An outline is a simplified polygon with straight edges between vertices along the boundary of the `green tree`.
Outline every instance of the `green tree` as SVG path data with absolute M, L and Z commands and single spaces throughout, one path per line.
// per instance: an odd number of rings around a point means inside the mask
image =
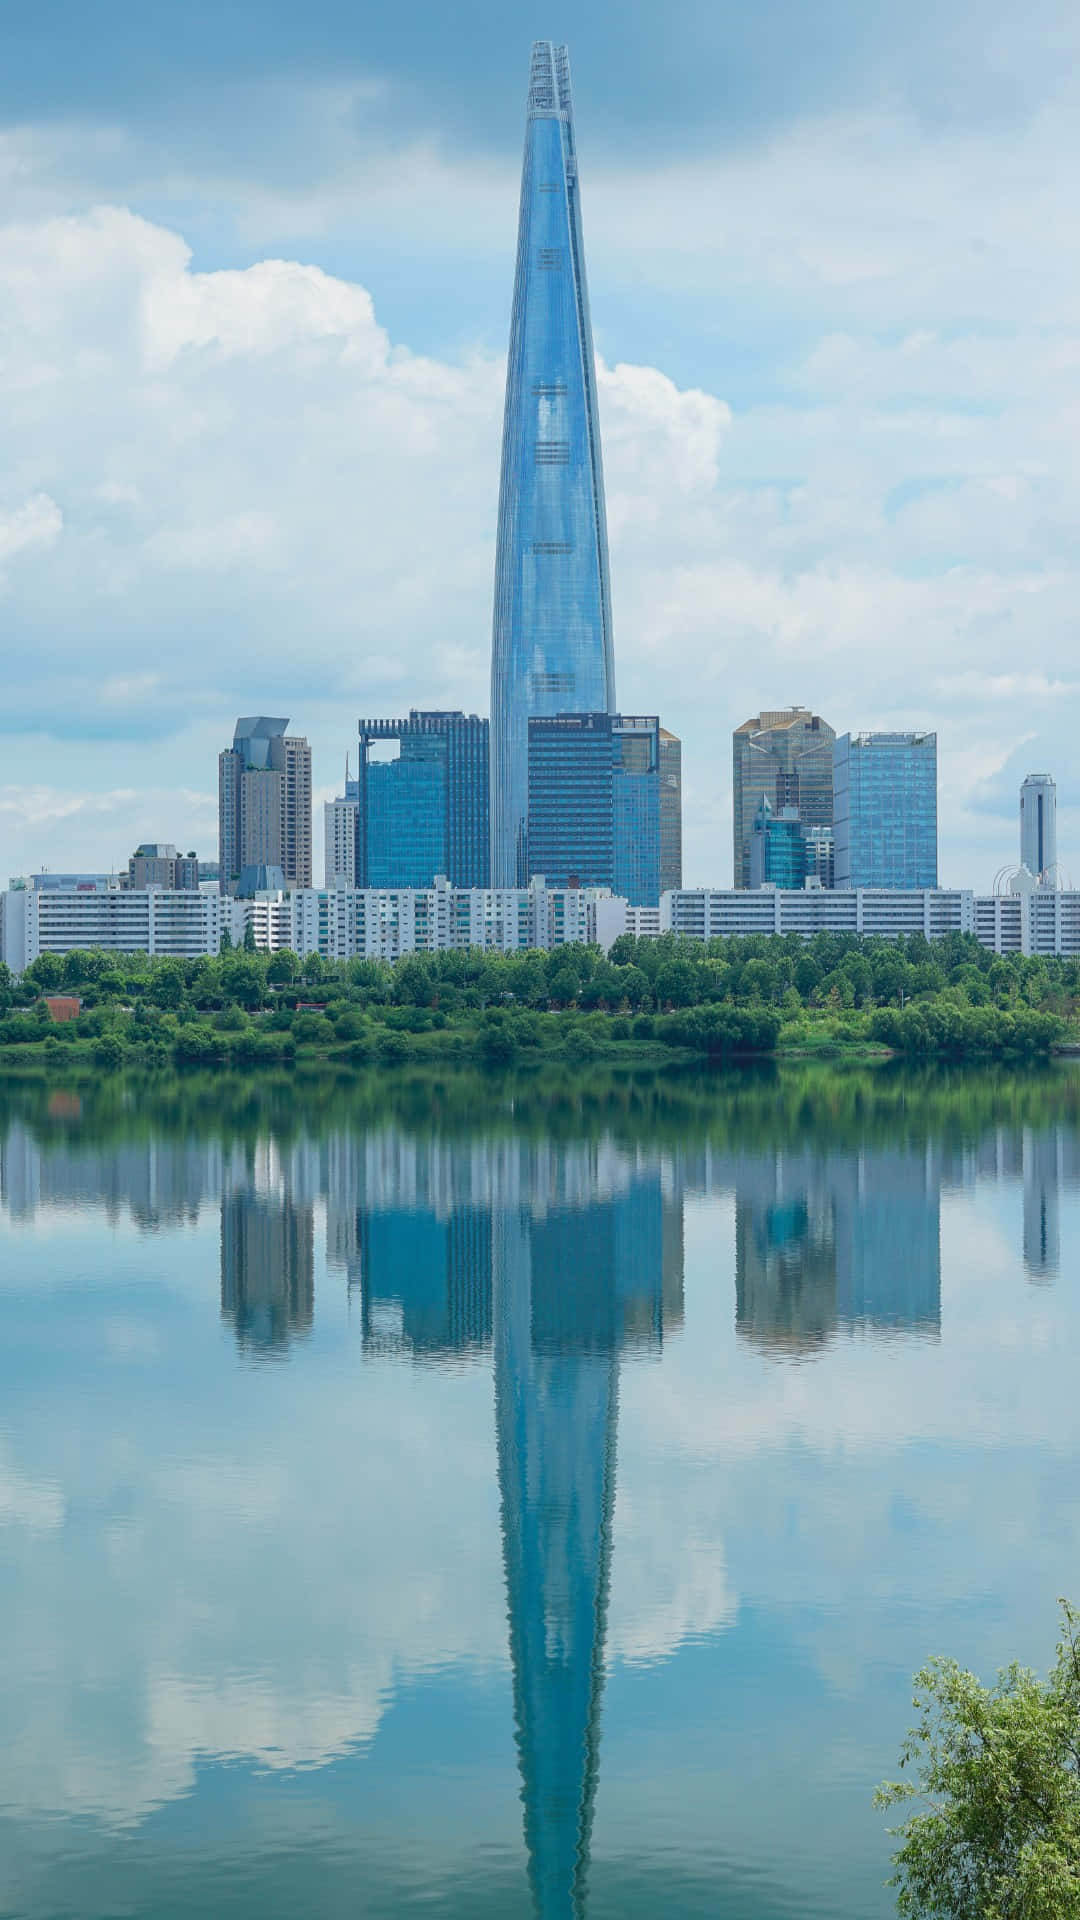
M 245 927 L 242 944 L 244 952 L 251 954 L 257 952 L 253 920 L 248 918 Z
M 1076 1920 L 1080 1912 L 1080 1615 L 1062 1601 L 1063 1625 L 1055 1663 L 1045 1683 L 1014 1662 L 988 1688 L 949 1659 L 934 1659 L 916 1676 L 914 1704 L 920 1717 L 901 1749 L 901 1766 L 913 1768 L 914 1780 L 884 1783 L 875 1799 L 883 1807 L 915 1800 L 924 1804 L 897 1830 L 902 1842 L 894 1857 L 899 1913 L 921 1920 Z
M 298 957 L 291 949 L 281 948 L 275 952 L 270 960 L 267 971 L 267 978 L 270 983 L 276 985 L 289 985 L 298 977 L 300 970 L 300 962 Z

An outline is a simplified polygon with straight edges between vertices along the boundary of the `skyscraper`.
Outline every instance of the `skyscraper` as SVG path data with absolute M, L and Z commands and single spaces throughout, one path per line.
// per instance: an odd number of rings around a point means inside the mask
M 1029 774 L 1023 782 L 1020 797 L 1020 861 L 1036 879 L 1048 878 L 1054 881 L 1057 877 L 1056 797 L 1056 784 L 1050 776 L 1043 774 Z
M 271 742 L 271 764 L 280 770 L 282 777 L 282 864 L 286 885 L 300 889 L 312 887 L 313 881 L 312 839 L 312 780 L 311 749 L 305 736 L 283 736 Z
M 356 876 L 352 883 L 364 887 L 428 887 L 440 873 L 460 887 L 487 887 L 489 867 L 489 721 L 460 712 L 411 710 L 407 718 L 360 720 L 356 831 Z M 389 748 L 393 758 L 377 757 Z
M 796 705 L 785 710 L 764 711 L 739 727 L 733 735 L 733 779 L 734 887 L 747 888 L 751 886 L 750 857 L 754 823 L 763 798 L 776 814 L 789 805 L 797 808 L 804 834 L 818 826 L 830 827 L 833 819 L 833 756 L 834 730 L 819 716 Z
M 276 868 L 287 886 L 306 889 L 312 885 L 311 752 L 306 738 L 286 736 L 287 719 L 255 716 L 237 720 L 232 747 L 219 755 L 219 845 L 221 886 L 235 893 L 247 873 Z
M 496 560 L 492 659 L 491 884 L 520 885 L 527 879 L 528 717 L 566 712 L 614 712 L 615 692 L 606 521 L 592 339 L 586 286 L 568 57 L 566 47 L 539 40 L 532 50 L 505 406 Z
M 344 793 L 324 804 L 324 884 L 327 889 L 350 889 L 356 886 L 357 862 L 356 855 L 359 782 L 346 776 Z
M 834 754 L 834 806 L 835 884 L 838 888 L 932 889 L 938 886 L 937 837 L 937 736 L 932 731 L 846 734 L 836 740 Z
M 659 899 L 660 879 L 661 794 L 659 766 L 660 730 L 656 716 L 621 716 L 600 712 L 534 716 L 528 721 L 528 798 L 527 872 L 560 886 L 608 886 L 635 906 L 655 905 Z
M 682 780 L 681 739 L 661 726 L 659 737 L 660 795 L 660 892 L 682 887 Z

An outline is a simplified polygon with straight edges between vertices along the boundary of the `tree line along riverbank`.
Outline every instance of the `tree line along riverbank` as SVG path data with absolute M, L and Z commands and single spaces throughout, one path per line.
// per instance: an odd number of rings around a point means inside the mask
M 810 939 L 756 936 L 699 942 L 673 936 L 617 939 L 609 954 L 581 945 L 508 954 L 469 950 L 410 955 L 393 964 L 368 958 L 338 962 L 240 949 L 190 961 L 94 951 L 42 956 L 18 979 L 0 968 L 0 1064 L 249 1066 L 315 1057 L 358 1063 L 466 1058 L 492 1064 L 556 1057 L 576 1062 L 607 1057 L 650 1059 L 890 1052 L 913 1058 L 1042 1057 L 1080 1038 L 1080 960 L 993 955 L 962 934 L 931 943 L 919 936 L 894 941 L 822 934 Z M 78 1000 L 78 1010 L 48 1005 L 56 995 Z

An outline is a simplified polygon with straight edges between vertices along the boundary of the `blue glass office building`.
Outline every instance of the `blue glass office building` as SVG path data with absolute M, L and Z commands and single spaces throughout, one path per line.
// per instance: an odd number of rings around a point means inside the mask
M 523 885 L 528 871 L 528 724 L 529 716 L 614 711 L 615 701 L 607 538 L 593 349 L 585 275 L 567 48 L 544 41 L 533 45 L 505 406 L 496 562 L 492 665 L 491 878 L 494 885 Z
M 359 765 L 357 782 L 356 883 L 360 887 L 424 888 L 442 873 L 457 887 L 487 887 L 489 867 L 489 728 L 487 720 L 455 711 L 411 711 L 407 719 L 364 719 L 359 724 Z M 398 749 L 393 759 L 376 757 L 388 744 Z
M 937 736 L 931 731 L 845 734 L 836 740 L 834 750 L 834 864 L 836 888 L 932 889 L 938 886 L 937 835 Z
M 770 885 L 789 890 L 803 888 L 809 870 L 807 845 L 797 809 L 787 805 L 775 813 L 767 798 L 763 796 L 755 819 L 750 851 L 750 887 L 755 888 Z
M 608 886 L 635 906 L 657 905 L 660 887 L 660 728 L 656 716 L 629 717 L 593 712 L 531 717 L 528 722 L 528 798 L 527 875 L 540 874 L 555 886 Z

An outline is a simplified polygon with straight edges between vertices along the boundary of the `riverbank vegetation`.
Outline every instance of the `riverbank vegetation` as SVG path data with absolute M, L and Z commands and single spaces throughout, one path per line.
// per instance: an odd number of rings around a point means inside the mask
M 951 1659 L 934 1659 L 916 1676 L 914 1703 L 920 1718 L 901 1749 L 905 1779 L 884 1784 L 877 1796 L 879 1806 L 916 1806 L 897 1833 L 901 1842 L 895 1856 L 898 1911 L 912 1920 L 1075 1920 L 1080 1911 L 1080 1615 L 1063 1600 L 1061 1637 L 1054 1666 L 1045 1682 L 1014 1663 L 989 1688 Z
M 86 952 L 42 956 L 17 980 L 0 968 L 0 1064 L 51 1063 L 113 1069 L 130 1061 L 152 1067 L 290 1065 L 307 1057 L 353 1064 L 467 1059 L 495 1066 L 556 1058 L 576 1063 L 605 1058 L 650 1061 L 825 1053 L 896 1053 L 912 1059 L 1044 1056 L 1080 1032 L 1080 961 L 990 954 L 969 936 L 891 941 L 822 934 L 812 939 L 754 937 L 697 942 L 680 938 L 618 939 L 608 956 L 586 945 L 512 954 L 459 951 L 411 955 L 395 963 L 236 951 L 192 961 Z M 57 1022 L 45 1002 L 56 993 L 80 997 L 79 1017 Z

